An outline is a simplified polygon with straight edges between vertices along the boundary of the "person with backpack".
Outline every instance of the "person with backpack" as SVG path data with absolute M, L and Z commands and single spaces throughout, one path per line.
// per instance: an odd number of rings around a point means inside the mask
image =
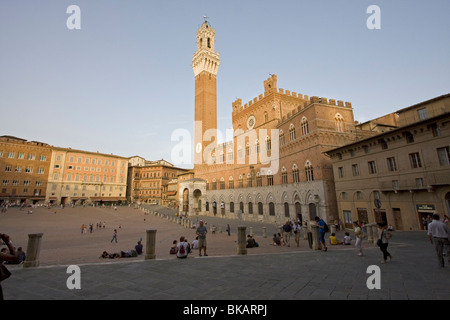
M 329 229 L 327 225 L 324 220 L 317 216 L 316 215 L 315 220 L 319 229 L 319 241 L 322 245 L 322 250 L 326 252 L 327 250 L 326 244 L 325 241 L 325 233 L 329 231 Z
M 189 243 L 185 242 L 185 237 L 181 235 L 180 240 L 177 246 L 177 252 L 176 254 L 177 258 L 184 259 L 182 258 L 187 258 L 188 254 L 188 244 Z

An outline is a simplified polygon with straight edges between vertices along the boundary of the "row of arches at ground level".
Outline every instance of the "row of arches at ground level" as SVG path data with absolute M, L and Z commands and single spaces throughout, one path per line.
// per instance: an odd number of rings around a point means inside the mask
M 207 201 L 205 207 L 206 212 L 211 212 L 215 215 L 219 214 L 224 215 L 228 212 L 245 215 L 246 214 L 251 215 L 256 214 L 262 216 L 266 214 L 270 216 L 284 217 L 291 220 L 292 218 L 299 219 L 302 223 L 303 218 L 307 217 L 311 220 L 313 220 L 317 214 L 316 211 L 316 204 L 311 202 L 308 206 L 308 213 L 302 212 L 302 207 L 299 201 L 295 203 L 292 209 L 291 206 L 288 202 L 284 202 L 281 206 L 271 202 L 265 204 L 261 202 L 250 202 L 246 203 L 242 202 L 237 203 L 233 202 L 226 203 L 224 202 L 217 203 L 216 201 L 210 202 Z M 281 212 L 279 212 L 281 208 Z

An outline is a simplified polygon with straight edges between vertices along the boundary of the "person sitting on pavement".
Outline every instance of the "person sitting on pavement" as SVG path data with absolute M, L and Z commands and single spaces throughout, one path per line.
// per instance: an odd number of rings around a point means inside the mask
M 248 235 L 247 238 L 246 244 L 246 248 L 251 248 L 255 247 L 255 244 L 256 242 L 251 235 Z
M 278 246 L 276 245 L 281 246 L 281 241 L 280 237 L 276 234 L 274 234 L 273 237 L 273 245 Z

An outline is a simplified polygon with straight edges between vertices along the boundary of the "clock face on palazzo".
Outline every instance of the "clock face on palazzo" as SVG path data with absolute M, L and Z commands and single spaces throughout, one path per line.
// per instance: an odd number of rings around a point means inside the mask
M 253 116 L 253 115 L 249 117 L 247 121 L 247 126 L 249 130 L 250 128 L 250 130 L 254 128 L 256 119 L 255 116 Z

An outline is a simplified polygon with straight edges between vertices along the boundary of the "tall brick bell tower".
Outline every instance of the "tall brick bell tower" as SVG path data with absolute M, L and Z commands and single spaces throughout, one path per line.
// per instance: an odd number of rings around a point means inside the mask
M 200 167 L 205 161 L 203 156 L 203 152 L 208 145 L 215 141 L 214 139 L 207 141 L 203 141 L 204 134 L 209 129 L 213 129 L 217 130 L 217 99 L 216 76 L 220 62 L 218 53 L 214 51 L 215 36 L 215 32 L 205 17 L 205 21 L 197 31 L 197 50 L 193 56 L 192 65 L 195 77 L 195 131 L 194 158 L 195 164 L 194 168 Z

